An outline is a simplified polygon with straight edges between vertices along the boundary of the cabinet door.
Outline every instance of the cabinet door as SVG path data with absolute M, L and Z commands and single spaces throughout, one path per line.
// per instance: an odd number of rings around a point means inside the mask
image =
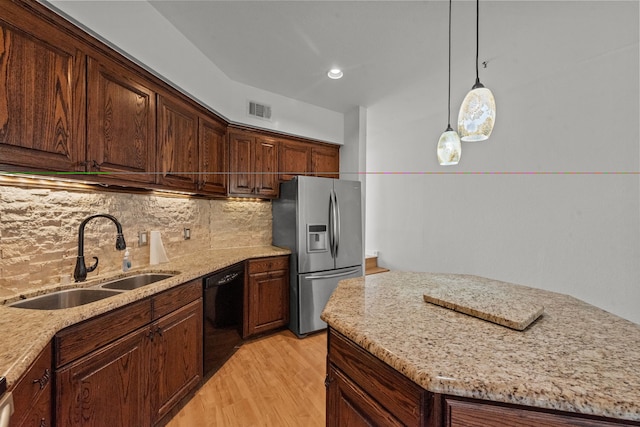
M 287 325 L 289 321 L 289 256 L 279 256 L 252 260 L 248 261 L 247 268 L 248 277 L 245 290 L 245 315 L 243 331 L 243 338 L 276 329 Z
M 88 138 L 88 170 L 98 172 L 115 172 L 112 174 L 102 175 L 101 179 L 143 182 L 153 182 L 155 177 L 152 173 L 156 165 L 155 132 L 155 93 L 140 83 L 138 78 L 123 68 L 104 58 L 99 61 L 89 57 L 88 64 L 87 132 Z
M 289 294 L 288 277 L 282 272 L 275 273 L 259 273 L 250 276 L 249 283 L 249 334 L 256 334 L 264 332 L 284 326 L 288 325 L 289 315 L 289 309 L 288 298 Z
M 70 364 L 56 372 L 56 425 L 61 426 L 150 426 L 148 384 L 149 361 L 148 334 L 150 328 L 144 327 Z
M 312 173 L 316 176 L 332 178 L 339 178 L 339 147 L 334 148 L 330 147 L 313 147 L 311 155 L 312 169 Z
M 310 145 L 293 141 L 281 141 L 279 149 L 279 179 L 282 181 L 286 181 L 291 179 L 297 175 L 308 175 L 311 169 L 311 147 Z
M 199 384 L 202 376 L 202 300 L 201 298 L 155 322 L 151 325 L 153 353 L 152 353 L 151 389 L 154 394 L 152 407 L 154 422 L 159 420 L 165 415 L 184 397 Z
M 255 174 L 255 194 L 260 196 L 271 197 L 277 197 L 279 191 L 278 168 L 278 150 L 277 141 L 265 138 L 257 138 L 255 145 L 255 164 L 254 168 Z
M 337 332 L 330 328 L 328 339 L 329 355 L 327 360 L 355 385 L 355 389 L 360 389 L 368 399 L 374 401 L 383 409 L 375 412 L 392 414 L 402 425 L 411 426 L 423 426 L 426 415 L 431 412 L 432 395 L 427 392 L 409 379 Z M 340 405 L 348 405 L 349 401 L 358 402 L 356 391 L 345 391 L 345 402 L 333 407 L 327 406 L 327 409 L 340 410 Z M 326 417 L 340 419 L 339 415 L 329 412 Z M 329 384 L 333 382 L 335 376 L 329 376 Z M 363 402 L 364 412 L 368 410 Z
M 49 171 L 84 171 L 85 149 L 85 96 L 85 56 L 75 46 L 73 40 L 50 24 L 43 22 L 21 10 L 16 12 L 17 6 L 8 1 L 1 1 L 0 9 L 0 164 L 11 166 L 2 169 L 30 170 Z M 18 25 L 28 30 L 20 30 L 12 25 Z
M 240 133 L 231 133 L 229 138 L 230 150 L 230 193 L 238 195 L 249 195 L 253 193 L 255 182 L 255 176 L 252 172 L 255 163 L 254 158 L 254 151 L 255 137 L 248 134 Z
M 195 191 L 196 173 L 198 169 L 198 149 L 197 145 L 198 129 L 198 117 L 196 112 L 188 105 L 177 99 L 158 96 L 158 169 L 161 173 L 159 177 L 159 183 L 169 187 L 189 191 Z
M 198 182 L 198 191 L 209 194 L 227 195 L 228 170 L 228 142 L 226 138 L 226 129 L 224 124 L 207 119 L 201 117 L 199 123 L 199 158 L 200 162 Z
M 14 403 L 15 412 L 11 419 L 10 426 L 51 426 L 52 414 L 52 389 L 51 384 L 52 376 L 52 347 L 50 343 L 45 348 L 15 386 L 12 391 Z
M 328 374 L 327 403 L 327 421 L 326 425 L 329 427 L 368 427 L 373 425 L 384 426 L 403 426 L 405 425 L 401 422 L 353 382 L 332 365 L 330 365 Z

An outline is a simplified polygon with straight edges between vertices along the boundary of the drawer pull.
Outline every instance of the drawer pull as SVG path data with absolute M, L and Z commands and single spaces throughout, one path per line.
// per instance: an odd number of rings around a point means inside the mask
M 32 383 L 38 383 L 39 385 L 40 390 L 44 389 L 44 388 L 48 383 L 50 379 L 50 371 L 48 368 L 44 370 L 44 373 L 42 377 L 37 379 L 33 379 Z
M 324 384 L 327 389 L 333 381 L 334 379 L 329 376 L 331 375 L 327 374 L 325 378 Z

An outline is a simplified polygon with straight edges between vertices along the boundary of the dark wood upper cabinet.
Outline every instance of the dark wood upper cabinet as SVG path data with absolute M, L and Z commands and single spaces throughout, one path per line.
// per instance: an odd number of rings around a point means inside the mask
M 199 176 L 197 179 L 199 192 L 207 194 L 226 196 L 228 185 L 228 142 L 226 136 L 226 126 L 224 123 L 201 117 L 199 123 Z
M 31 170 L 50 171 L 84 171 L 85 146 L 84 131 L 85 57 L 76 41 L 52 25 L 24 12 L 11 2 L 3 0 L 0 4 L 0 162 L 5 170 L 27 168 Z
M 255 147 L 255 194 L 259 196 L 272 197 L 276 197 L 279 193 L 278 166 L 278 148 L 277 141 L 273 139 L 264 137 L 257 137 Z
M 196 110 L 191 106 L 180 100 L 159 95 L 157 119 L 158 131 L 158 163 L 159 179 L 158 183 L 173 188 L 188 191 L 196 191 L 196 174 L 198 170 L 198 115 Z
M 230 163 L 230 181 L 229 191 L 230 195 L 261 197 L 277 197 L 279 189 L 278 171 L 278 146 L 276 140 L 247 132 L 231 132 L 229 137 Z
M 339 178 L 339 167 L 340 163 L 339 158 L 339 147 L 323 147 L 313 147 L 311 151 L 311 156 L 312 170 L 314 175 L 317 176 L 331 178 Z
M 263 198 L 278 198 L 280 182 L 298 175 L 338 177 L 339 146 L 279 135 L 274 132 L 233 125 L 77 27 L 35 0 L 0 1 L 0 170 L 44 173 L 73 172 L 64 177 L 137 188 L 174 190 L 210 196 L 239 196 Z
M 282 181 L 290 180 L 297 175 L 308 175 L 332 178 L 339 178 L 339 145 L 334 146 L 326 144 L 288 140 L 283 140 L 280 142 L 279 157 L 279 179 Z
M 309 144 L 294 141 L 284 140 L 280 142 L 279 155 L 279 179 L 282 181 L 286 181 L 291 179 L 297 175 L 310 175 L 311 167 L 311 145 Z
M 136 75 L 106 59 L 96 60 L 89 57 L 88 62 L 87 132 L 89 144 L 88 145 L 87 170 L 99 172 L 114 172 L 101 178 L 151 183 L 155 181 L 154 171 L 156 162 L 155 103 L 155 93 L 144 85 Z
M 254 167 L 254 151 L 255 137 L 249 134 L 233 132 L 229 134 L 230 154 L 230 172 L 229 181 L 230 185 L 229 192 L 236 195 L 252 195 L 255 183 L 255 176 L 252 172 Z

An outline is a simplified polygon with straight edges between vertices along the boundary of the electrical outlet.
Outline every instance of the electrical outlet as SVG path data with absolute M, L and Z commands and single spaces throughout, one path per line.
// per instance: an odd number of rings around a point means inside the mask
M 138 242 L 139 246 L 144 246 L 148 245 L 148 233 L 145 231 L 143 231 L 138 233 Z
M 188 228 L 184 228 L 183 232 L 184 234 L 184 240 L 189 240 L 191 237 L 190 229 Z

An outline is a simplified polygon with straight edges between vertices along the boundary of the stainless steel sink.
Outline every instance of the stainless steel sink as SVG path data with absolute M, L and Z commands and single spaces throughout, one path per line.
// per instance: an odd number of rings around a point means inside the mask
M 9 307 L 44 310 L 55 310 L 75 307 L 93 302 L 122 293 L 117 291 L 98 289 L 89 289 L 83 288 L 81 289 L 72 289 L 59 291 L 36 297 L 24 300 L 10 304 Z
M 172 274 L 148 273 L 144 273 L 119 279 L 105 283 L 99 286 L 101 289 L 124 290 L 132 290 L 175 276 Z

